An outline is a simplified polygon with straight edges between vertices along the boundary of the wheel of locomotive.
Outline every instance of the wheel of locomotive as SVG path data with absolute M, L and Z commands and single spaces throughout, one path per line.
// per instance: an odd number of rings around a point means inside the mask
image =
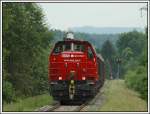
M 91 93 L 93 94 L 91 96 L 92 98 L 95 97 L 96 93 L 97 93 L 97 89 L 95 88 L 94 87 Z
M 69 102 L 65 100 L 61 100 L 60 103 L 61 105 L 65 105 L 69 104 Z

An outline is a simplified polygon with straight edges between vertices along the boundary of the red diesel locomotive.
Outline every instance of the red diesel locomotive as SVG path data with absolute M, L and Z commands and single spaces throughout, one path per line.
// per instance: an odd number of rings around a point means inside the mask
M 90 98 L 94 97 L 100 88 L 104 84 L 105 76 L 105 68 L 104 61 L 101 55 L 96 54 L 96 53 L 91 44 L 87 41 L 83 41 L 72 39 L 74 34 L 70 33 L 69 33 L 64 41 L 58 41 L 55 45 L 50 55 L 49 60 L 49 73 L 50 93 L 54 99 L 59 101 L 61 102 L 73 100 L 82 100 L 84 101 Z

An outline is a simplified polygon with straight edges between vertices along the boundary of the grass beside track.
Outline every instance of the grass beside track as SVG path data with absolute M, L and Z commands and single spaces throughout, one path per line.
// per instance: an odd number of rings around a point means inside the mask
M 136 92 L 127 88 L 125 85 L 124 80 L 112 80 L 108 81 L 108 79 L 105 84 L 103 90 L 104 88 L 105 99 L 104 104 L 101 106 L 100 111 L 147 111 L 147 105 L 146 101 L 145 101 L 140 98 L 139 99 L 139 94 Z
M 100 107 L 99 111 L 135 111 L 147 111 L 147 105 L 146 101 L 145 101 L 140 98 L 139 99 L 139 94 L 136 92 L 127 88 L 124 83 L 124 80 L 107 80 L 105 83 L 102 91 L 104 91 L 104 102 Z M 53 101 L 52 97 L 48 94 L 42 94 L 44 95 L 33 96 L 35 97 L 30 97 L 23 99 L 21 99 L 16 102 L 9 104 L 4 104 L 3 107 L 3 111 L 15 112 L 24 111 L 34 111 L 34 110 L 43 106 L 48 105 L 53 103 Z
M 44 95 L 33 96 L 35 97 L 30 97 L 23 99 L 21 99 L 16 102 L 9 104 L 4 104 L 3 107 L 3 111 L 13 111 L 11 112 L 16 111 L 34 111 L 36 109 L 45 105 L 51 104 L 53 100 L 52 101 L 52 97 L 48 94 L 42 94 Z

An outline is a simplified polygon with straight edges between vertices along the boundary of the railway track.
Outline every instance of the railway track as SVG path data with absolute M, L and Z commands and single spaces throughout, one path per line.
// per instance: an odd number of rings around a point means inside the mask
M 47 105 L 40 108 L 34 111 L 43 112 L 55 112 L 59 111 L 57 112 L 66 111 L 71 111 L 76 112 L 80 111 L 86 106 L 87 102 L 85 103 L 84 103 L 78 106 L 76 105 L 60 105 L 59 103 L 54 105 Z
M 47 105 L 36 110 L 34 111 L 43 112 L 79 112 L 83 110 L 86 106 L 94 104 L 99 97 L 102 93 L 103 92 L 99 92 L 94 98 L 94 99 L 87 101 L 80 105 L 61 105 L 60 103 L 56 103 L 53 105 Z
M 35 111 L 40 112 L 49 112 L 54 110 L 60 107 L 61 106 L 60 103 L 57 103 L 53 105 L 47 105 L 35 110 Z

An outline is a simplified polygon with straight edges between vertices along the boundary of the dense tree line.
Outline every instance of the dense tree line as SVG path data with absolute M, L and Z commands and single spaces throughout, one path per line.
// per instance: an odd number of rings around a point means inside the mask
M 100 52 L 105 60 L 106 70 L 106 77 L 109 79 L 117 78 L 116 77 L 117 70 L 116 72 L 117 69 L 116 64 L 116 58 L 117 60 L 116 54 L 117 54 L 115 46 L 110 42 L 112 41 L 106 40 L 103 45 Z
M 147 36 L 147 32 L 143 33 L 135 31 L 131 31 L 133 32 L 123 33 L 121 34 L 118 41 L 117 42 L 118 52 L 120 57 L 122 61 L 121 65 L 122 69 L 122 76 L 124 76 L 125 80 L 126 83 L 128 87 L 133 89 L 139 92 L 142 98 L 146 100 L 147 100 L 148 86 L 148 82 L 147 65 L 148 62 L 147 57 L 147 41 L 148 43 Z
M 108 79 L 120 78 L 125 79 L 125 82 L 128 87 L 137 91 L 140 93 L 141 98 L 147 100 L 148 88 L 148 80 L 147 67 L 148 63 L 147 56 L 147 41 L 148 43 L 147 36 L 147 28 L 145 32 L 146 33 L 141 32 L 133 31 L 125 33 L 121 33 L 119 36 L 118 40 L 116 42 L 116 46 L 114 46 L 112 42 L 108 40 L 104 42 L 102 47 L 100 51 L 105 60 L 106 68 L 106 75 Z
M 47 71 L 48 61 L 48 57 L 51 45 L 52 35 L 50 31 L 43 20 L 44 20 L 44 16 L 40 7 L 34 3 L 3 3 L 2 6 L 2 17 L 3 21 L 2 26 L 2 54 L 3 60 L 2 58 L 3 82 L 3 100 L 9 102 L 13 101 L 18 96 L 32 96 L 34 95 L 41 94 L 46 90 L 48 89 L 47 76 L 48 78 Z

